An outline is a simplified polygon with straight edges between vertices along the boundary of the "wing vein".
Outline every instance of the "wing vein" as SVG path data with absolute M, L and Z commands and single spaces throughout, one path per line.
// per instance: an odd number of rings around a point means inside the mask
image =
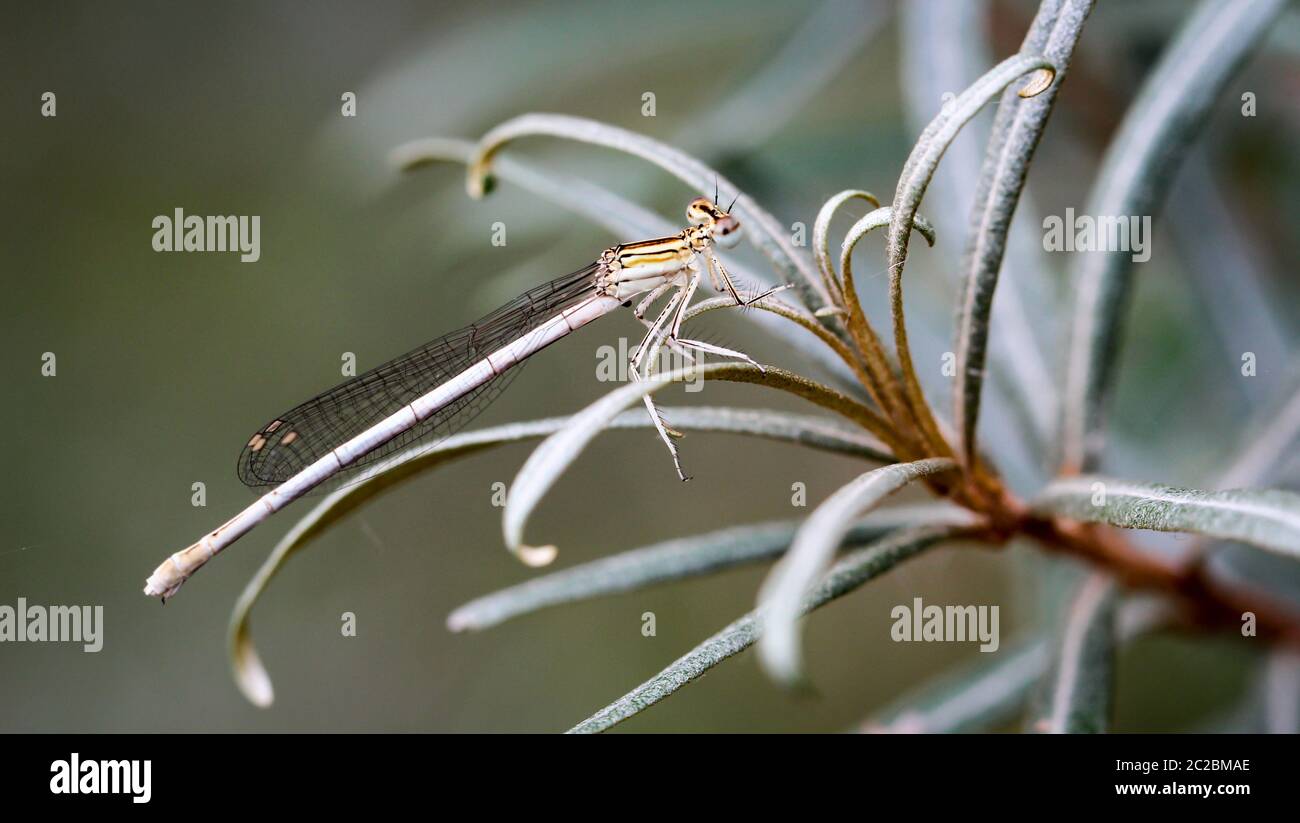
M 262 426 L 247 442 L 238 461 L 238 478 L 251 488 L 278 485 L 341 444 L 450 379 L 489 354 L 537 329 L 543 323 L 591 294 L 599 264 L 595 263 L 528 291 L 474 323 L 447 334 L 342 383 L 298 405 Z M 321 486 L 334 488 L 355 474 L 355 470 L 373 463 L 414 441 L 433 436 L 441 439 L 459 430 L 501 393 L 519 370 L 519 363 L 465 394 L 412 428 L 356 460 L 336 480 Z

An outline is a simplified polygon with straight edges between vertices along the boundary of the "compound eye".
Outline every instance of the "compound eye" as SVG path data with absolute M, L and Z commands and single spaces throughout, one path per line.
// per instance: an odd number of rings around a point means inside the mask
M 734 247 L 739 241 L 741 237 L 741 224 L 735 219 L 729 215 L 716 223 L 715 228 L 715 237 L 720 245 L 727 248 Z

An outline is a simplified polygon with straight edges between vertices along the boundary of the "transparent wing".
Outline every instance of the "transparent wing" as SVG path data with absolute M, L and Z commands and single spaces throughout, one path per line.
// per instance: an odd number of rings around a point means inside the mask
M 508 343 L 526 336 L 559 312 L 591 294 L 597 268 L 594 264 L 531 290 L 474 323 L 439 338 L 330 389 L 288 410 L 257 430 L 244 447 L 238 462 L 238 478 L 249 487 L 277 486 L 325 454 Z M 330 486 L 419 439 L 431 436 L 446 437 L 462 427 L 499 395 L 518 372 L 519 365 L 467 393 L 409 430 L 352 463 Z

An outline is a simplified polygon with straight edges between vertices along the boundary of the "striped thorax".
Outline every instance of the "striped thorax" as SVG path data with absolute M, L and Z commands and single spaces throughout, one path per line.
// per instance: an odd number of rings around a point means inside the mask
M 597 290 L 602 294 L 624 300 L 685 276 L 698 255 L 710 255 L 715 245 L 731 247 L 740 239 L 740 223 L 736 218 L 707 198 L 697 198 L 688 205 L 686 213 L 691 225 L 676 235 L 615 246 L 604 251 L 600 259 L 601 270 L 597 278 Z

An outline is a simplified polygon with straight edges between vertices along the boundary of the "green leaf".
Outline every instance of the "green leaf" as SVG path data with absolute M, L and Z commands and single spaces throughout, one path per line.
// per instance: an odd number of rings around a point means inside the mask
M 1189 143 L 1207 123 L 1210 110 L 1245 59 L 1255 52 L 1283 5 L 1282 0 L 1203 0 L 1167 49 L 1137 95 L 1105 155 L 1086 213 L 1099 216 L 1148 216 L 1156 213 Z M 1072 278 L 1077 293 L 1068 354 L 1061 437 L 1063 474 L 1090 470 L 1096 465 L 1104 441 L 1103 414 L 1122 337 L 1122 321 L 1131 287 L 1133 269 L 1130 251 L 1099 251 L 1078 255 Z
M 1032 716 L 1028 725 L 1030 731 L 1046 733 L 1101 733 L 1107 730 L 1112 710 L 1117 626 L 1116 616 L 1117 588 L 1113 580 L 1105 574 L 1093 574 L 1084 579 L 1069 602 L 1057 639 L 1052 669 L 1040 685 L 1039 708 Z
M 730 528 L 663 542 L 624 552 L 531 580 L 471 601 L 455 610 L 446 620 L 451 631 L 481 630 L 548 607 L 628 591 L 769 559 L 781 555 L 788 547 L 802 521 L 783 521 Z M 854 524 L 844 538 L 843 546 L 860 545 L 904 526 L 929 525 L 972 525 L 975 519 L 967 510 L 945 503 L 893 507 L 873 512 L 871 516 Z
M 269 706 L 273 701 L 272 683 L 251 639 L 250 612 L 275 575 L 293 554 L 303 549 L 353 511 L 378 494 L 422 472 L 452 460 L 507 443 L 544 437 L 563 428 L 571 418 L 551 418 L 460 433 L 440 441 L 412 446 L 364 472 L 356 481 L 327 495 L 288 531 L 240 594 L 229 621 L 228 642 L 234 678 L 243 695 L 256 706 Z M 674 425 L 684 430 L 743 433 L 871 459 L 881 455 L 877 442 L 862 432 L 827 419 L 762 410 L 699 407 L 671 410 Z M 641 410 L 618 415 L 608 428 L 648 428 L 653 424 Z
M 1245 542 L 1296 559 L 1300 559 L 1300 495 L 1287 491 L 1246 489 L 1211 492 L 1093 476 L 1083 476 L 1057 480 L 1047 486 L 1032 505 L 1037 512 L 1054 514 L 1092 523 L 1103 523 L 1124 528 L 1193 533 L 1215 538 Z
M 715 665 L 745 650 L 763 635 L 763 627 L 757 611 L 751 611 L 709 638 L 655 676 L 613 703 L 572 728 L 568 733 L 595 733 L 604 731 L 653 705 L 704 674 Z M 901 530 L 867 547 L 850 553 L 835 565 L 803 602 L 802 612 L 806 613 L 854 590 L 866 582 L 886 572 L 903 560 L 943 540 L 959 536 L 964 533 L 963 527 L 937 526 Z
M 790 685 L 798 679 L 801 667 L 797 622 L 806 593 L 826 570 L 834 553 L 855 520 L 895 492 L 917 479 L 955 469 L 957 463 L 947 458 L 933 458 L 906 463 L 898 463 L 867 472 L 836 491 L 813 511 L 799 530 L 789 551 L 773 570 L 763 585 L 759 595 L 759 604 L 767 625 L 767 632 L 759 648 L 760 663 L 772 678 Z

